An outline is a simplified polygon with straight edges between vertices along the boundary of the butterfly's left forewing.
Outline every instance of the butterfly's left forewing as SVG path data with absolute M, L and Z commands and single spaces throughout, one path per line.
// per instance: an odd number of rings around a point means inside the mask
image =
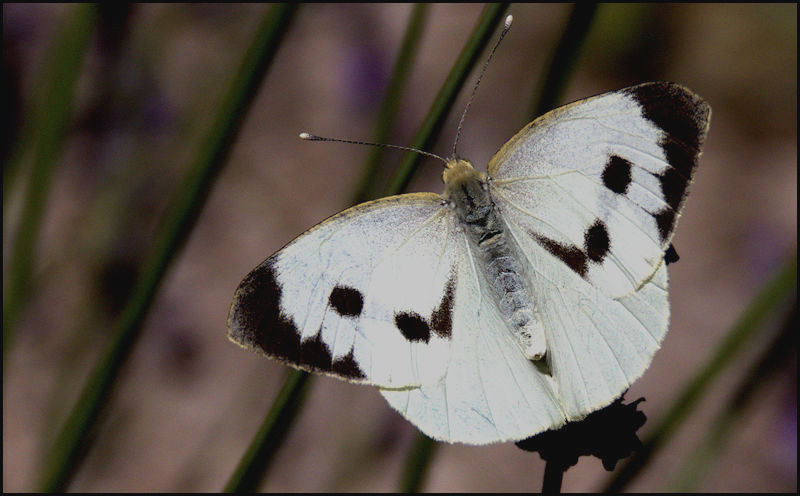
M 304 370 L 324 373 L 348 380 L 391 388 L 410 387 L 437 380 L 445 372 L 453 330 L 452 320 L 456 305 L 457 267 L 463 263 L 464 249 L 456 240 L 455 226 L 439 195 L 428 193 L 396 196 L 362 204 L 335 215 L 301 235 L 256 268 L 244 279 L 235 293 L 228 320 L 228 335 L 236 343 Z

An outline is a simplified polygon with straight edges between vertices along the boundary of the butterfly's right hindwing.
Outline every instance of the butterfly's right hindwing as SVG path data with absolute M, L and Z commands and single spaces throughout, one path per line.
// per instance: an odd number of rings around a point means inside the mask
M 542 248 L 533 257 L 538 263 L 533 269 L 532 282 L 547 331 L 550 374 L 545 374 L 524 356 L 488 294 L 487 283 L 465 266 L 460 273 L 456 301 L 460 309 L 453 318 L 458 334 L 451 344 L 448 370 L 441 380 L 416 388 L 380 391 L 389 403 L 428 436 L 441 441 L 480 444 L 523 439 L 581 418 L 615 400 L 643 373 L 663 339 L 667 329 L 668 309 L 666 267 L 662 264 L 653 278 L 637 292 L 617 300 L 611 299 L 589 284 L 578 284 L 570 270 L 552 263 Z
M 488 172 L 493 179 L 493 194 L 506 221 L 515 224 L 519 235 L 529 238 L 588 282 L 614 298 L 625 296 L 641 288 L 656 272 L 670 243 L 688 191 L 708 128 L 711 110 L 708 104 L 690 90 L 674 83 L 656 82 L 643 84 L 579 101 L 554 110 L 532 122 L 506 143 L 489 163 Z
M 329 374 L 352 381 L 392 388 L 411 387 L 438 380 L 445 372 L 452 330 L 457 267 L 465 253 L 456 242 L 453 221 L 439 196 L 431 193 L 395 196 L 356 206 L 326 220 L 297 238 L 253 270 L 241 283 L 234 296 L 228 319 L 228 337 L 236 343 L 304 370 Z

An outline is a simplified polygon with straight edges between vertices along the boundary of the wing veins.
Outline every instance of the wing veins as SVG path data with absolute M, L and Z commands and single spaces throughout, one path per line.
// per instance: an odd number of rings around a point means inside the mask
M 589 404 L 589 395 L 587 385 L 583 371 L 579 364 L 575 349 L 569 336 L 571 334 L 565 331 L 570 328 L 576 328 L 573 321 L 573 326 L 571 327 L 566 326 L 560 312 L 556 312 L 557 317 L 561 324 L 562 328 L 565 332 L 562 333 L 569 346 L 572 359 L 575 368 L 577 368 L 580 375 L 583 386 L 583 391 L 585 399 Z M 570 308 L 566 305 L 566 301 L 561 289 L 556 286 L 556 293 L 564 306 L 561 308 Z M 559 388 L 559 395 L 561 394 L 560 387 Z M 566 318 L 570 318 L 568 314 Z
M 607 348 L 611 353 L 614 358 L 618 368 L 622 375 L 625 377 L 629 384 L 631 382 L 621 364 L 619 358 L 615 352 L 613 347 L 609 343 L 602 331 L 600 330 L 600 326 L 596 325 L 595 326 L 596 333 L 600 336 Z M 590 321 L 594 323 L 594 320 L 590 314 L 586 310 L 582 305 L 578 305 L 580 310 L 588 319 Z M 601 311 L 601 314 L 605 316 L 607 321 L 614 319 L 609 319 L 605 313 Z
M 535 219 L 543 224 L 548 226 L 554 231 L 562 235 L 562 237 L 569 239 L 560 229 L 553 225 L 534 215 L 526 209 L 520 206 L 511 200 L 504 194 L 500 191 L 498 191 L 500 195 L 507 203 L 523 213 Z M 638 282 L 633 278 L 628 270 L 621 264 L 616 256 L 612 255 L 616 265 L 620 268 L 623 274 L 635 288 L 639 286 Z M 554 181 L 553 183 L 569 194 L 569 191 L 565 189 L 562 185 Z M 586 209 L 586 211 L 590 211 L 585 205 L 576 199 L 575 201 Z M 623 215 L 626 219 L 630 222 L 630 219 Z M 648 238 L 652 240 L 646 233 L 644 233 Z M 574 196 L 570 195 L 574 200 Z M 647 281 L 647 278 L 642 279 Z

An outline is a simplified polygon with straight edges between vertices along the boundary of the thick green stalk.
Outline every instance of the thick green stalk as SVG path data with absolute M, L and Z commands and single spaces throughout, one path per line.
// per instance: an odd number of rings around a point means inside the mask
M 477 25 L 457 59 L 411 145 L 411 147 L 420 150 L 427 150 L 439 136 L 441 129 L 456 98 L 471 70 L 479 60 L 481 55 L 497 26 L 503 20 L 508 3 L 489 4 L 485 7 Z M 413 175 L 421 159 L 421 154 L 411 152 L 406 155 L 385 192 L 385 196 L 397 194 L 405 190 Z
M 597 4 L 593 2 L 581 2 L 573 4 L 572 9 L 565 28 L 553 54 L 548 67 L 545 71 L 535 93 L 534 102 L 531 106 L 531 118 L 536 118 L 559 105 L 569 77 L 576 63 L 588 34 L 597 9 Z
M 114 330 L 112 340 L 90 377 L 48 456 L 41 489 L 46 492 L 62 491 L 66 489 L 88 450 L 93 429 L 108 403 L 112 388 L 140 333 L 143 321 L 168 268 L 184 243 L 200 212 L 211 186 L 221 169 L 241 126 L 246 112 L 253 100 L 296 9 L 295 4 L 279 4 L 269 9 L 257 31 L 255 37 L 223 98 L 209 133 L 165 215 L 152 248 L 143 266 L 142 274 Z
M 82 4 L 73 8 L 53 39 L 44 67 L 30 120 L 25 123 L 20 142 L 32 148 L 33 161 L 16 236 L 12 246 L 8 267 L 9 275 L 4 290 L 3 313 L 3 353 L 4 361 L 13 343 L 13 329 L 28 297 L 37 245 L 37 240 L 53 176 L 70 121 L 76 84 L 95 24 L 96 8 L 93 4 Z M 24 155 L 23 150 L 15 150 L 10 167 L 16 169 Z M 13 181 L 8 172 L 4 171 L 4 181 Z M 10 193 L 4 184 L 4 194 Z
M 414 4 L 409 21 L 387 89 L 378 116 L 373 142 L 379 144 L 386 144 L 394 124 L 401 99 L 401 95 L 407 81 L 413 61 L 416 57 L 417 49 L 422 38 L 422 32 L 426 23 L 429 5 L 422 3 Z M 383 158 L 385 149 L 380 147 L 372 147 L 362 177 L 360 184 L 350 203 L 356 204 L 373 199 L 376 193 L 377 179 L 380 163 Z
M 788 260 L 768 283 L 763 286 L 722 341 L 712 356 L 687 385 L 661 420 L 643 442 L 643 449 L 626 464 L 606 486 L 605 492 L 618 493 L 643 469 L 657 451 L 664 446 L 691 412 L 695 410 L 699 401 L 711 385 L 734 360 L 758 332 L 765 322 L 796 288 L 797 280 L 797 262 L 796 253 L 792 253 Z
M 291 370 L 288 375 L 269 412 L 240 462 L 223 490 L 226 493 L 257 492 L 269 468 L 270 463 L 279 449 L 300 410 L 310 382 L 310 374 L 297 370 Z
M 409 453 L 404 470 L 399 491 L 405 493 L 415 493 L 419 492 L 423 484 L 431 461 L 438 445 L 437 441 L 430 438 L 421 433 L 419 433 L 411 450 Z

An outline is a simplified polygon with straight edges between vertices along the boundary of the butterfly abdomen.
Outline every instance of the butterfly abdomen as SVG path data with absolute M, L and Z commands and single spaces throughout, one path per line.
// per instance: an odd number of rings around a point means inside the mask
M 546 342 L 543 328 L 535 310 L 535 304 L 523 274 L 522 255 L 510 235 L 489 192 L 487 175 L 476 170 L 465 160 L 456 160 L 449 163 L 443 177 L 446 184 L 444 196 L 450 203 L 463 228 L 480 263 L 480 267 L 491 289 L 501 316 L 517 339 L 523 351 L 529 359 L 542 359 L 546 351 Z

